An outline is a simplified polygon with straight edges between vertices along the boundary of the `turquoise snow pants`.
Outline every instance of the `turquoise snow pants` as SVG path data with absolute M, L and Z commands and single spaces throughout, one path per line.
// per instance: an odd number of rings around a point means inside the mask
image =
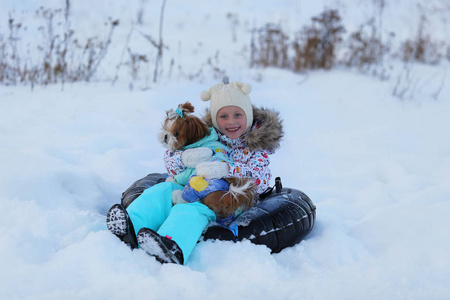
M 128 206 L 127 211 L 137 234 L 141 228 L 149 228 L 157 232 L 159 235 L 171 237 L 178 245 L 182 249 L 185 264 L 209 221 L 215 221 L 216 217 L 214 212 L 200 202 L 172 205 L 172 192 L 175 190 L 182 190 L 184 186 L 171 182 L 164 182 L 155 185 L 147 189 Z

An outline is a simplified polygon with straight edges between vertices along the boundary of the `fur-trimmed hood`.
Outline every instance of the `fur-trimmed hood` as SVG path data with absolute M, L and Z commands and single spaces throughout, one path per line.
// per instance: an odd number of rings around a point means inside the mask
M 250 130 L 245 136 L 245 144 L 250 150 L 261 149 L 265 149 L 274 151 L 279 148 L 281 140 L 284 135 L 282 122 L 277 111 L 270 109 L 262 108 L 257 108 L 253 105 L 253 116 L 254 120 L 253 125 Z M 206 109 L 203 119 L 209 127 L 213 127 L 210 109 Z

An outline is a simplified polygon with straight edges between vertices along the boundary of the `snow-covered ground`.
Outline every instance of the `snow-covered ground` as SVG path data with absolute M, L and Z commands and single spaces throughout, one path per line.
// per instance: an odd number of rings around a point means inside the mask
M 111 87 L 111 82 L 96 82 L 42 87 L 0 87 L 0 299 L 321 299 L 449 299 L 450 257 L 450 137 L 450 82 L 448 78 L 448 61 L 436 66 L 414 65 L 410 75 L 415 83 L 409 98 L 402 101 L 391 95 L 396 83 L 395 69 L 390 80 L 384 81 L 348 70 L 316 71 L 301 75 L 275 69 L 259 70 L 248 69 L 236 60 L 227 65 L 230 79 L 248 82 L 254 87 L 251 96 L 254 105 L 278 108 L 284 120 L 286 134 L 281 149 L 271 158 L 273 175 L 282 177 L 283 185 L 300 189 L 312 199 L 317 207 L 317 223 L 311 234 L 299 244 L 272 256 L 266 247 L 244 242 L 203 242 L 198 244 L 186 266 L 162 265 L 141 250 L 131 251 L 105 228 L 105 215 L 111 205 L 120 201 L 121 193 L 134 181 L 152 172 L 163 172 L 162 149 L 156 138 L 166 111 L 187 100 L 191 100 L 200 114 L 206 106 L 199 98 L 200 92 L 219 80 L 214 78 L 192 81 L 174 77 L 144 90 L 129 91 L 127 79 Z M 205 23 L 226 22 L 226 11 L 251 15 L 256 19 L 286 17 L 321 11 L 306 1 L 280 1 L 278 8 L 255 1 L 232 1 L 212 2 L 222 7 L 219 13 L 209 1 L 203 7 L 198 0 L 191 5 L 168 0 L 167 20 L 178 19 L 178 29 L 200 26 L 203 33 L 217 39 L 218 31 L 231 40 L 231 28 L 205 27 Z M 97 2 L 79 1 L 73 5 L 74 13 L 87 13 L 85 20 L 96 22 L 109 12 Z M 109 8 L 119 16 L 125 5 L 125 0 Z M 147 5 L 159 13 L 160 1 L 147 1 Z M 204 56 L 192 54 L 192 64 L 205 62 Z M 348 12 L 359 1 L 341 1 Z M 187 38 L 167 29 L 171 40 Z M 397 8 L 401 2 L 410 10 L 409 2 L 396 1 L 391 7 Z M 428 6 L 446 3 L 438 0 L 423 3 Z M 337 3 L 332 1 L 318 1 L 321 7 Z M 50 7 L 65 1 L 46 1 Z M 130 3 L 130 10 L 137 8 L 139 1 Z M 398 11 L 386 9 L 386 15 L 394 15 Z M 7 1 L 9 8 L 19 4 Z M 205 48 L 214 53 L 212 44 Z M 449 34 L 436 29 L 438 35 Z M 405 13 L 404 19 L 414 15 Z

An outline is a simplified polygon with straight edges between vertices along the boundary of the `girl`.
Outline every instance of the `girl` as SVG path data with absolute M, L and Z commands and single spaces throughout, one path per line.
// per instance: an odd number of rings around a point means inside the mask
M 250 85 L 238 82 L 229 83 L 226 77 L 223 83 L 216 84 L 208 90 L 201 93 L 201 99 L 205 101 L 210 100 L 210 107 L 204 118 L 208 125 L 214 127 L 221 142 L 229 147 L 234 163 L 230 165 L 226 162 L 208 161 L 210 157 L 205 156 L 205 151 L 200 148 L 181 151 L 167 151 L 164 157 L 167 170 L 169 174 L 177 174 L 186 169 L 186 165 L 196 166 L 197 174 L 208 179 L 233 176 L 254 178 L 258 195 L 268 189 L 271 176 L 269 165 L 269 157 L 278 147 L 283 134 L 281 121 L 276 112 L 269 110 L 252 107 L 249 95 L 251 91 Z M 216 220 L 215 213 L 200 202 L 172 205 L 172 192 L 184 187 L 172 182 L 164 182 L 147 189 L 125 209 L 119 204 L 114 205 L 107 214 L 107 228 L 133 248 L 139 246 L 162 263 L 172 263 L 185 264 L 208 222 Z M 189 163 L 185 162 L 189 156 Z

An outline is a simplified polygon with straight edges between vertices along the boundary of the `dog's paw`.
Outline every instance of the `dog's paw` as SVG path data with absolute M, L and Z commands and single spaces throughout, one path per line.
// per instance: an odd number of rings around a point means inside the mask
M 211 179 L 216 178 L 216 179 L 225 177 L 228 175 L 229 169 L 229 165 L 225 162 L 214 161 L 212 162 L 204 162 L 197 165 L 196 168 L 197 175 L 202 176 L 207 179 Z
M 176 190 L 172 192 L 172 201 L 173 205 L 187 203 L 189 203 L 183 199 L 182 196 L 182 190 Z
M 189 167 L 193 168 L 197 165 L 202 162 L 208 161 L 213 155 L 214 153 L 210 148 L 204 147 L 198 147 L 200 148 L 189 149 L 185 150 L 181 155 L 181 159 L 183 164 L 187 167 Z

